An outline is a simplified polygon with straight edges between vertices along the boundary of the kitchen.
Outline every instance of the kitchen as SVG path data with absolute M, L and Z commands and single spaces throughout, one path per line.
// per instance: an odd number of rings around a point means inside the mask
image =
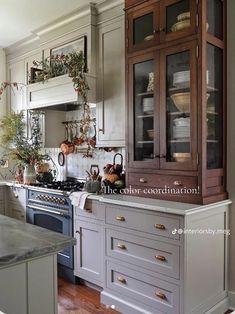
M 234 180 L 233 105 L 234 96 L 233 85 L 235 70 L 231 65 L 226 75 L 226 64 L 232 64 L 235 47 L 235 37 L 233 23 L 234 1 L 203 0 L 102 0 L 89 3 L 83 0 L 70 0 L 70 5 L 64 0 L 46 2 L 42 0 L 39 9 L 36 1 L 13 2 L 2 5 L 1 13 L 0 66 L 1 144 L 0 161 L 0 210 L 2 223 L 15 230 L 15 239 L 0 245 L 0 292 L 0 311 L 11 314 L 64 313 L 172 313 L 176 314 L 229 313 L 235 309 L 234 226 L 233 212 Z M 22 289 L 12 289 L 12 297 L 3 289 L 7 277 L 14 287 L 14 267 L 25 286 L 25 277 L 29 288 L 21 298 Z M 8 250 L 16 238 L 23 236 L 19 246 L 24 252 Z M 45 228 L 45 237 L 38 243 L 35 237 L 39 226 Z M 36 247 L 24 247 L 23 240 L 28 241 L 31 234 Z M 44 300 L 45 308 L 41 309 L 39 300 Z M 0 233 L 3 242 L 9 240 Z M 46 240 L 52 244 L 45 249 Z M 59 287 L 57 295 L 57 271 Z M 24 275 L 22 269 L 28 269 Z

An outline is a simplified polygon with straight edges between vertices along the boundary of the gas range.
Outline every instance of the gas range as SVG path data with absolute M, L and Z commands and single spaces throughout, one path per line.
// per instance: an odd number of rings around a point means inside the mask
M 84 181 L 72 180 L 67 180 L 65 181 L 55 181 L 48 183 L 35 183 L 31 185 L 30 185 L 29 189 L 44 192 L 46 192 L 50 194 L 58 194 L 67 196 L 73 192 L 82 190 L 84 186 Z

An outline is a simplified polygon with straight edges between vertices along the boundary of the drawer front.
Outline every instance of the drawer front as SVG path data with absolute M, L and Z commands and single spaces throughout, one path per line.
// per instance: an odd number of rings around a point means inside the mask
M 132 303 L 136 300 L 143 305 L 143 309 L 145 305 L 153 309 L 152 313 L 157 313 L 157 311 L 161 311 L 168 314 L 179 314 L 179 288 L 177 285 L 166 282 L 162 280 L 145 275 L 138 271 L 125 267 L 115 264 L 117 263 L 108 262 L 107 267 L 107 287 L 117 292 L 130 299 L 129 301 Z
M 96 201 L 86 200 L 84 210 L 82 210 L 78 207 L 75 207 L 75 215 L 84 217 L 96 219 L 105 221 L 104 220 L 105 215 L 104 212 L 104 207 L 99 204 L 100 203 Z
M 193 177 L 179 176 L 181 177 L 153 174 L 148 174 L 130 173 L 129 176 L 129 184 L 135 186 L 139 186 L 145 188 L 151 187 L 154 188 L 166 188 L 164 187 L 171 188 L 179 189 L 182 188 L 188 188 L 197 189 L 198 185 L 197 177 Z
M 107 229 L 106 242 L 107 255 L 116 259 L 119 259 L 124 261 L 147 269 L 151 271 L 160 273 L 167 276 L 179 279 L 179 254 L 180 250 L 179 246 L 166 243 L 158 241 L 146 239 L 131 235 Z
M 117 206 L 106 206 L 105 219 L 106 217 L 106 223 L 109 224 L 131 229 L 164 237 L 171 238 L 179 240 L 179 233 L 173 234 L 172 231 L 180 228 L 180 220 L 177 216 L 173 217 L 164 215 L 157 214 L 153 214 L 146 211 L 134 211 L 130 210 L 125 207 Z

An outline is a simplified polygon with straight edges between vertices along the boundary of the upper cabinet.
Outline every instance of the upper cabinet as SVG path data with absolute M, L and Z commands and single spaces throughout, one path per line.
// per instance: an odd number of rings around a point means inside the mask
M 176 0 L 144 1 L 137 5 L 132 1 L 132 5 L 127 1 L 126 20 L 127 18 L 126 36 L 128 43 L 126 56 L 127 72 L 128 126 L 127 166 L 128 168 L 127 183 L 139 189 L 141 195 L 193 203 L 209 203 L 227 198 L 225 182 L 226 115 L 225 91 L 226 77 L 225 66 L 226 62 L 224 26 L 225 2 L 219 0 L 197 1 Z M 155 188 L 166 189 L 164 193 L 147 193 L 145 188 Z
M 115 19 L 110 23 L 105 23 L 98 28 L 98 51 L 97 88 L 97 146 L 106 147 L 121 147 L 125 146 L 125 42 L 124 37 L 125 33 L 124 28 L 124 17 Z
M 126 3 L 129 8 L 126 19 L 127 37 L 127 43 L 128 51 L 130 52 L 155 46 L 173 40 L 177 40 L 186 36 L 196 34 L 197 30 L 197 8 L 195 0 L 164 0 L 162 1 L 145 1 L 137 6 L 132 6 L 134 1 L 126 1 Z

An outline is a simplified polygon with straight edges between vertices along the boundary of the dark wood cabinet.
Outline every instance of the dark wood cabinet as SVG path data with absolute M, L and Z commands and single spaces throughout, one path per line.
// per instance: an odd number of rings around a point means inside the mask
M 225 11 L 226 1 L 216 0 L 178 0 L 140 1 L 126 0 L 126 34 L 127 42 L 126 51 L 128 119 L 127 142 L 127 187 L 131 187 L 131 193 L 145 196 L 191 203 L 204 204 L 226 199 L 226 161 L 225 157 L 226 141 L 226 107 L 225 84 L 226 80 Z

